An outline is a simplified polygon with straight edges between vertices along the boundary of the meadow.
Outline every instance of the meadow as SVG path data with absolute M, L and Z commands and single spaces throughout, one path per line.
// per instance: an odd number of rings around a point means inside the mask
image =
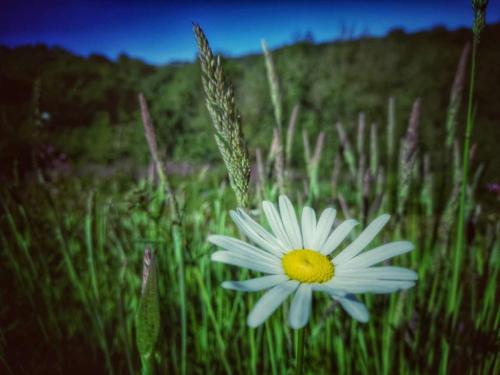
M 254 79 L 241 80 L 228 98 L 242 108 L 243 128 L 252 170 L 247 200 L 237 199 L 218 151 L 203 96 L 198 65 L 165 68 L 147 83 L 139 106 L 133 84 L 129 82 L 133 99 L 123 98 L 141 111 L 117 113 L 116 122 L 131 122 L 133 129 L 109 126 L 110 112 L 93 120 L 93 128 L 44 129 L 42 118 L 45 91 L 34 84 L 21 129 L 31 129 L 29 138 L 19 134 L 17 146 L 3 149 L 10 158 L 21 145 L 27 146 L 17 166 L 12 162 L 0 191 L 1 288 L 0 370 L 14 374 L 85 373 L 134 374 L 140 371 L 174 374 L 294 374 L 296 335 L 287 323 L 287 303 L 260 328 L 248 328 L 245 318 L 259 295 L 224 290 L 219 286 L 225 280 L 244 279 L 251 274 L 210 262 L 210 255 L 217 249 L 206 240 L 212 233 L 240 236 L 228 212 L 243 203 L 250 214 L 265 225 L 259 203 L 265 199 L 275 201 L 283 191 L 300 206 L 307 204 L 318 210 L 331 206 L 337 208 L 339 221 L 354 217 L 361 223 L 355 234 L 381 213 L 391 213 L 391 221 L 373 245 L 400 239 L 412 241 L 416 250 L 391 262 L 417 271 L 419 279 L 414 289 L 388 295 L 361 295 L 372 316 L 367 324 L 356 323 L 328 297 L 315 294 L 312 317 L 305 330 L 304 374 L 494 374 L 500 372 L 498 290 L 500 235 L 498 199 L 484 188 L 485 182 L 495 178 L 495 160 L 487 164 L 499 117 L 490 104 L 492 97 L 477 96 L 476 128 L 486 124 L 475 149 L 463 155 L 471 49 L 471 31 L 461 31 L 445 38 L 457 39 L 445 89 L 431 95 L 421 88 L 406 89 L 405 79 L 374 72 L 375 89 L 348 83 L 364 79 L 349 72 L 349 60 L 376 54 L 377 39 L 323 46 L 309 62 L 303 57 L 315 47 L 305 42 L 287 49 L 228 63 L 227 75 L 261 74 L 258 89 Z M 35 151 L 53 138 L 55 147 L 80 163 L 137 159 L 138 164 L 151 160 L 147 171 L 131 177 L 131 172 L 77 175 L 49 165 Z M 150 303 L 141 298 L 143 256 L 147 247 L 156 253 L 155 283 Z M 143 324 L 159 333 L 147 365 L 138 350 L 137 326 Z M 310 82 L 324 82 L 310 65 L 316 61 L 322 66 L 339 63 L 334 90 Z M 422 68 L 440 61 L 428 55 L 407 74 L 433 84 L 432 70 Z M 480 64 L 483 53 L 498 62 L 487 28 L 477 56 Z M 460 203 L 464 160 L 470 160 L 469 176 L 464 187 L 465 206 Z M 177 91 L 158 84 L 161 74 L 177 80 Z M 465 221 L 465 237 L 461 240 L 457 230 L 460 211 Z M 484 64 L 478 67 L 478 85 L 485 81 Z M 175 167 L 184 157 L 191 163 L 177 172 Z M 388 36 L 390 45 L 397 45 L 402 35 Z M 386 78 L 395 88 L 393 96 L 387 95 Z M 20 166 L 30 171 L 24 175 L 11 172 Z M 8 107 L 3 121 L 14 121 Z M 150 312 L 140 312 L 145 303 L 152 304 Z M 159 327 L 146 319 L 155 318 L 158 309 Z M 198 121 L 186 126 L 189 113 Z M 390 64 L 394 51 L 383 60 Z M 256 97 L 266 102 L 260 109 Z M 329 99 L 332 107 L 321 111 Z M 490 31 L 498 36 L 498 24 Z M 95 150 L 94 161 L 87 158 Z

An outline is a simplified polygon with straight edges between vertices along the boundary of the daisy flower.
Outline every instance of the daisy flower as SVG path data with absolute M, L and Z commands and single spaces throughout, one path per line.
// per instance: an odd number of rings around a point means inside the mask
M 255 327 L 263 323 L 290 295 L 294 293 L 289 314 L 289 323 L 292 328 L 299 329 L 307 324 L 311 312 L 312 296 L 313 291 L 325 292 L 335 300 L 357 321 L 368 322 L 369 314 L 364 304 L 356 300 L 354 293 L 389 293 L 413 287 L 418 276 L 413 270 L 392 266 L 372 266 L 383 261 L 413 250 L 413 245 L 406 241 L 398 241 L 385 244 L 368 251 L 362 252 L 387 223 L 390 216 L 386 214 L 380 216 L 370 223 L 356 239 L 336 255 L 332 254 L 358 223 L 352 219 L 347 220 L 333 229 L 336 212 L 333 208 L 325 209 L 317 221 L 315 211 L 309 207 L 303 207 L 300 223 L 297 218 L 293 205 L 283 194 L 279 198 L 279 210 L 270 201 L 264 201 L 262 207 L 272 232 L 270 233 L 255 221 L 241 208 L 230 212 L 231 217 L 241 231 L 254 245 L 229 236 L 213 235 L 208 236 L 208 241 L 223 249 L 212 254 L 212 261 L 228 264 L 260 272 L 267 275 L 243 281 L 225 281 L 221 286 L 227 289 L 248 292 L 267 290 L 253 308 L 247 318 L 248 326 Z

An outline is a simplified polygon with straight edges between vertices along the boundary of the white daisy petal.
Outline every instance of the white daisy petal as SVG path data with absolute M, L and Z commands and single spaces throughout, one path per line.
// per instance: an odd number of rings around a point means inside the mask
M 289 322 L 291 327 L 295 329 L 299 329 L 305 326 L 309 319 L 311 309 L 312 295 L 312 284 L 302 283 L 298 288 L 291 305 L 289 316 Z
M 407 241 L 396 241 L 378 247 L 372 250 L 366 252 L 358 256 L 353 258 L 347 262 L 340 265 L 339 268 L 360 268 L 369 267 L 385 260 L 405 253 L 411 251 L 414 247 L 412 243 Z
M 279 196 L 279 203 L 280 213 L 284 228 L 290 241 L 292 246 L 296 249 L 302 248 L 302 238 L 295 211 L 293 206 L 289 199 L 284 195 Z
M 252 292 L 270 288 L 276 285 L 289 279 L 286 275 L 270 275 L 242 281 L 226 281 L 222 283 L 222 287 L 226 289 L 248 292 Z
M 313 291 L 317 291 L 326 293 L 333 297 L 334 296 L 343 297 L 348 293 L 345 291 L 340 289 L 336 289 L 336 288 L 331 286 L 327 283 L 315 283 L 317 284 L 312 284 Z
M 312 208 L 305 206 L 302 211 L 301 222 L 303 240 L 303 244 L 305 249 L 312 249 L 314 238 L 314 234 L 316 230 L 316 217 L 315 212 Z
M 328 255 L 332 253 L 348 235 L 351 231 L 358 223 L 355 219 L 348 219 L 338 226 L 331 234 L 328 238 L 326 242 L 319 248 L 320 252 L 324 255 Z
M 273 232 L 278 238 L 286 250 L 292 250 L 293 248 L 283 227 L 283 223 L 282 222 L 279 214 L 275 206 L 271 202 L 265 201 L 262 204 L 263 209 L 268 222 L 271 227 Z
M 238 266 L 244 268 L 269 274 L 283 274 L 282 266 L 277 266 L 272 264 L 268 261 L 264 261 L 255 257 L 255 256 L 236 253 L 228 251 L 217 251 L 211 255 L 211 261 L 218 262 Z
M 344 298 L 340 297 L 333 297 L 338 301 L 339 301 L 342 306 L 347 313 L 354 319 L 360 322 L 364 323 L 368 322 L 369 318 L 369 312 L 364 304 L 356 300 L 354 296 L 349 295 L 349 296 Z
M 320 249 L 323 244 L 327 238 L 333 226 L 336 214 L 336 210 L 332 208 L 326 208 L 322 213 L 319 219 L 316 230 L 314 236 L 313 242 L 312 249 Z
M 238 211 L 230 211 L 230 215 L 235 223 L 241 231 L 244 234 L 252 241 L 261 247 L 265 250 L 279 257 L 283 254 L 284 251 L 278 241 L 262 227 L 251 219 L 246 213 Z
M 354 278 L 348 278 L 341 276 L 336 276 L 334 279 L 326 284 L 330 287 L 334 289 L 342 290 L 348 293 L 390 293 L 399 290 L 411 288 L 415 285 L 415 281 L 386 280 Z
M 280 251 L 285 252 L 285 247 L 281 243 L 278 238 L 274 235 L 270 233 L 259 224 L 249 215 L 242 209 L 238 208 L 237 212 L 245 221 L 245 223 L 252 227 L 255 232 L 256 232 L 267 241 L 278 247 Z
M 378 234 L 388 221 L 391 215 L 384 214 L 373 220 L 365 230 L 345 249 L 338 255 L 333 259 L 335 265 L 339 265 L 348 261 L 354 257 L 362 251 L 374 238 Z
M 418 276 L 416 272 L 410 269 L 405 268 L 401 267 L 391 266 L 379 266 L 381 267 L 359 268 L 349 268 L 343 267 L 336 270 L 336 276 L 353 277 L 360 277 L 368 279 L 375 278 L 373 279 L 394 280 L 406 280 L 410 281 L 417 280 Z
M 250 327 L 256 327 L 263 323 L 280 305 L 287 297 L 297 289 L 299 282 L 293 280 L 289 280 L 274 287 L 265 293 L 256 304 L 248 316 L 247 323 Z
M 231 237 L 220 235 L 208 235 L 208 241 L 228 251 L 232 252 L 256 257 L 256 258 L 268 261 L 273 264 L 280 265 L 281 263 L 278 257 L 274 255 L 264 251 L 254 246 L 240 240 Z

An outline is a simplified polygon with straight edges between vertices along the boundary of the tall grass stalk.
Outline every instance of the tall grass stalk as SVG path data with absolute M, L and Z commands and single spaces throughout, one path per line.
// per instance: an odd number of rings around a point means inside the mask
M 365 134 L 366 122 L 364 113 L 360 113 L 358 116 L 357 143 L 357 153 L 358 157 L 357 174 L 357 181 L 358 201 L 359 207 L 363 206 L 365 174 L 366 162 L 366 157 L 364 149 L 365 143 Z
M 467 63 L 470 50 L 470 45 L 468 42 L 463 48 L 453 83 L 450 93 L 450 97 L 447 114 L 446 125 L 446 144 L 448 148 L 451 148 L 455 138 L 457 118 L 463 91 L 465 84 Z
M 99 295 L 99 290 L 97 280 L 97 276 L 95 267 L 94 254 L 93 233 L 93 228 L 94 224 L 93 219 L 97 216 L 92 214 L 92 211 L 95 210 L 95 194 L 92 192 L 89 196 L 87 205 L 88 213 L 85 218 L 85 235 L 87 246 L 87 262 L 90 275 L 93 294 L 93 298 L 97 303 L 100 300 Z
M 370 128 L 370 171 L 372 175 L 372 176 L 376 176 L 378 171 L 379 164 L 378 135 L 378 127 L 376 123 L 373 123 Z
M 144 97 L 141 93 L 139 99 L 145 135 L 153 161 L 160 179 L 160 187 L 157 191 L 157 197 L 161 207 L 164 200 L 164 195 L 166 192 L 170 210 L 170 216 L 172 221 L 171 230 L 173 249 L 177 267 L 179 294 L 179 303 L 181 322 L 181 354 L 180 358 L 181 366 L 181 374 L 187 374 L 187 319 L 185 270 L 182 243 L 182 219 L 176 196 L 172 190 L 166 175 L 163 162 L 159 155 L 155 129 Z
M 257 193 L 261 201 L 264 197 L 264 189 L 266 185 L 266 180 L 264 164 L 263 162 L 261 149 L 257 148 L 255 152 L 256 154 L 256 177 Z
M 286 173 L 286 169 L 288 146 L 288 137 L 285 150 L 283 146 L 282 113 L 282 101 L 278 76 L 274 62 L 271 54 L 267 47 L 266 41 L 262 39 L 261 46 L 264 54 L 268 85 L 269 85 L 271 100 L 273 106 L 276 125 L 276 129 L 274 130 L 273 137 L 276 146 L 274 170 L 277 182 L 278 189 L 281 194 L 285 193 Z M 292 117 L 289 125 L 288 132 L 293 134 L 296 123 L 296 113 L 292 113 Z
M 180 216 L 176 198 L 168 180 L 165 170 L 165 163 L 158 149 L 158 146 L 156 138 L 156 133 L 153 122 L 151 118 L 147 103 L 143 94 L 141 92 L 138 97 L 140 106 L 141 116 L 145 136 L 155 169 L 160 181 L 160 190 L 165 193 L 166 193 L 171 212 L 176 220 Z M 164 199 L 161 196 L 160 199 Z
M 241 207 L 247 207 L 249 202 L 250 160 L 242 128 L 240 115 L 236 107 L 233 87 L 228 83 L 224 73 L 220 57 L 216 58 L 213 54 L 208 41 L 200 25 L 194 24 L 193 28 L 199 50 L 199 58 L 202 71 L 202 81 L 206 97 L 207 108 L 210 115 L 215 132 L 215 139 L 229 175 L 231 186 Z
M 274 62 L 271 54 L 267 47 L 266 41 L 262 39 L 261 44 L 264 55 L 268 82 L 270 90 L 271 100 L 274 110 L 274 115 L 277 127 L 281 132 L 282 126 L 282 102 L 280 90 L 279 85 L 279 81 Z
M 265 164 L 265 169 L 266 173 L 269 173 L 272 168 L 274 168 L 275 160 L 277 153 L 279 147 L 281 147 L 279 143 L 280 142 L 280 138 L 275 136 L 277 135 L 276 134 L 273 129 L 270 146 L 269 147 Z
M 341 171 L 342 165 L 341 149 L 339 146 L 338 150 L 335 155 L 335 159 L 334 159 L 332 172 L 331 179 L 331 191 L 332 189 L 331 195 L 332 197 L 336 197 L 338 189 L 338 185 L 339 177 Z
M 396 118 L 395 101 L 395 97 L 390 97 L 388 101 L 387 114 L 387 131 L 386 136 L 387 146 L 387 150 L 386 171 L 388 180 L 388 184 L 387 188 L 388 192 L 388 196 L 389 210 L 393 210 L 395 206 L 395 201 L 394 196 L 396 192 L 396 184 L 397 186 L 396 174 L 394 171 L 394 165 L 396 148 L 395 145 L 396 139 L 395 141 Z
M 408 126 L 406 134 L 401 146 L 399 162 L 398 200 L 397 212 L 399 217 L 401 218 L 409 195 L 411 181 L 415 165 L 418 141 L 418 129 L 420 121 L 420 99 L 417 99 L 413 104 Z
M 464 142 L 462 173 L 460 192 L 460 198 L 458 211 L 457 230 L 453 263 L 452 278 L 447 311 L 456 319 L 458 312 L 457 306 L 458 300 L 458 292 L 459 277 L 465 244 L 465 227 L 466 201 L 469 167 L 469 156 L 472 130 L 474 125 L 473 108 L 476 62 L 478 45 L 480 41 L 480 36 L 485 24 L 485 14 L 488 0 L 472 0 L 474 19 L 472 29 L 473 33 L 472 54 L 471 59 L 467 114 L 467 119 Z
M 274 130 L 273 136 L 275 144 L 276 149 L 275 150 L 274 171 L 279 192 L 282 194 L 285 192 L 285 160 L 283 147 L 282 140 L 281 130 L 277 126 Z
M 150 153 L 158 176 L 160 180 L 162 185 L 168 188 L 168 184 L 165 172 L 165 166 L 158 149 L 156 138 L 156 134 L 151 117 L 149 111 L 147 103 L 143 93 L 139 93 L 138 98 L 140 107 L 141 117 L 144 129 L 144 133 L 146 138 Z
M 295 131 L 296 129 L 299 110 L 299 105 L 294 105 L 291 116 L 289 122 L 287 130 L 285 156 L 287 167 L 289 167 L 291 163 L 292 157 L 292 150 Z
M 354 153 L 344 128 L 339 121 L 336 126 L 342 148 L 342 154 L 347 164 L 349 170 L 353 179 L 357 178 L 356 177 L 356 161 Z
M 388 162 L 392 161 L 395 154 L 395 132 L 396 124 L 395 101 L 395 97 L 390 97 L 388 101 L 388 109 L 387 132 L 387 148 Z
M 317 138 L 313 154 L 311 155 L 308 133 L 306 129 L 303 129 L 303 143 L 306 168 L 308 175 L 309 186 L 308 190 L 310 193 L 310 199 L 317 199 L 319 196 L 319 182 L 318 177 L 319 171 L 319 167 L 326 135 L 324 131 L 320 132 Z

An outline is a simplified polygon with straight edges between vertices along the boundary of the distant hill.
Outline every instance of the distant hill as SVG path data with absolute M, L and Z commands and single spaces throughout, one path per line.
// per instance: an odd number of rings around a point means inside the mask
M 204 101 L 198 64 L 190 63 L 155 67 L 123 55 L 115 62 L 97 54 L 86 58 L 74 55 L 62 49 L 39 45 L 14 48 L 0 47 L 0 160 L 3 170 L 11 168 L 15 159 L 22 168 L 29 168 L 31 158 L 25 150 L 35 149 L 41 144 L 50 144 L 76 162 L 111 162 L 118 159 L 131 158 L 144 162 L 148 156 L 139 124 L 137 93 L 143 91 L 148 99 L 162 145 L 171 159 L 218 160 Z M 369 123 L 376 122 L 383 128 L 386 121 L 386 102 L 391 95 L 396 98 L 398 126 L 401 133 L 406 125 L 411 104 L 416 97 L 422 98 L 422 119 L 423 147 L 430 151 L 442 142 L 449 93 L 462 47 L 470 38 L 470 31 L 463 29 L 452 32 L 439 27 L 432 30 L 410 34 L 396 29 L 383 38 L 364 37 L 360 39 L 318 44 L 302 42 L 273 51 L 282 90 L 284 114 L 286 122 L 294 105 L 300 104 L 299 126 L 310 130 L 313 135 L 321 129 L 327 129 L 327 158 L 331 158 L 336 149 L 337 140 L 332 125 L 340 119 L 351 132 L 359 111 L 365 112 Z M 488 26 L 482 37 L 478 60 L 477 110 L 474 140 L 479 142 L 478 157 L 490 163 L 489 170 L 500 170 L 496 149 L 500 134 L 500 110 L 497 93 L 500 87 L 500 23 Z M 235 87 L 246 133 L 249 137 L 251 148 L 268 145 L 274 121 L 262 56 L 253 55 L 225 61 L 225 68 Z M 301 140 L 298 135 L 295 149 L 300 150 Z M 295 158 L 303 160 L 300 151 Z M 490 172 L 490 180 L 496 177 Z

